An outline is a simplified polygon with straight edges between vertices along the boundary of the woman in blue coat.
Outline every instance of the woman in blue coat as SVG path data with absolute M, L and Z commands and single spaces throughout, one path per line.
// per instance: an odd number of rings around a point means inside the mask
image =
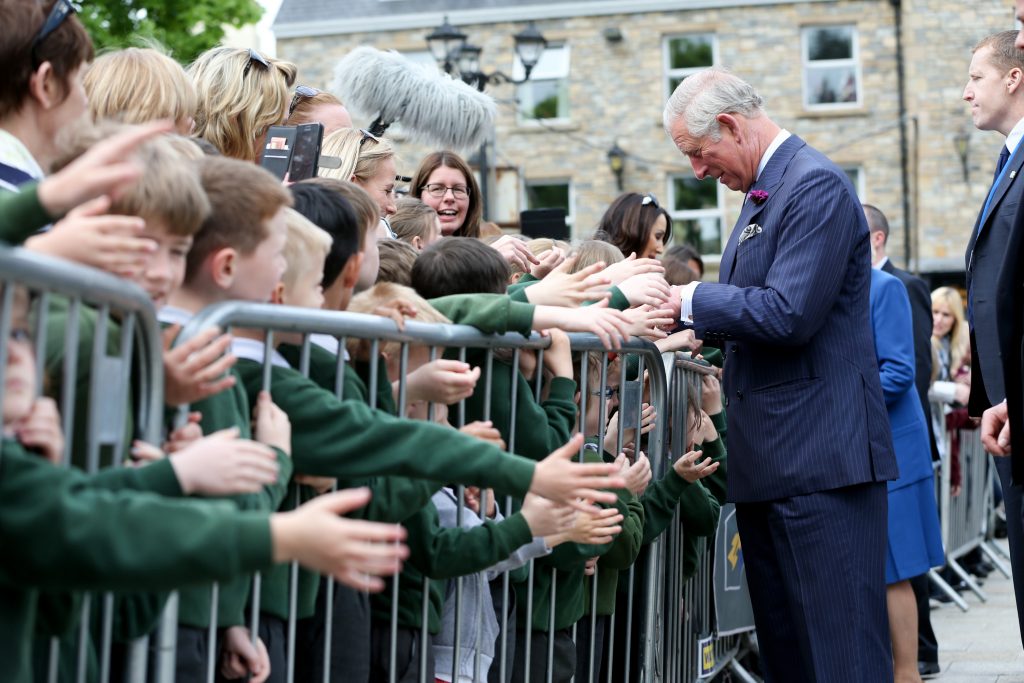
M 934 486 L 934 478 L 926 422 L 915 387 L 915 364 L 911 309 L 904 285 L 897 278 L 873 268 L 870 292 L 870 304 L 876 354 L 899 471 L 898 479 L 888 482 L 888 544 L 886 568 L 887 596 L 896 683 L 921 681 L 917 667 L 917 622 L 916 603 L 909 579 L 945 563 Z

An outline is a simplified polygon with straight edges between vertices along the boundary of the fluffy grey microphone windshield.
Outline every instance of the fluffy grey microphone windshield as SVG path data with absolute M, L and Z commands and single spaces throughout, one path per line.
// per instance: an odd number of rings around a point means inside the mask
M 333 89 L 346 105 L 361 116 L 371 117 L 378 116 L 384 124 L 401 123 L 403 132 L 415 141 L 460 151 L 473 149 L 485 141 L 493 128 L 497 108 L 492 98 L 432 67 L 411 62 L 397 52 L 384 52 L 368 46 L 359 46 L 349 53 L 336 65 Z

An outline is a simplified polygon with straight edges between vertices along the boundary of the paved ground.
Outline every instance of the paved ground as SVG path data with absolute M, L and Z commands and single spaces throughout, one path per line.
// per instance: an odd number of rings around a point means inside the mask
M 983 603 L 972 593 L 963 593 L 970 610 L 965 613 L 951 603 L 931 611 L 933 625 L 939 644 L 942 675 L 935 680 L 945 683 L 1024 683 L 1024 652 L 1019 635 L 1012 583 L 997 571 L 991 574 L 982 587 L 988 597 L 988 602 Z

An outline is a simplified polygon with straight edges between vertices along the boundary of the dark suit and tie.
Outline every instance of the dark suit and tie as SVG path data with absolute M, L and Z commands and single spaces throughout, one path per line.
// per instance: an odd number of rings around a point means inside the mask
M 1006 309 L 1008 301 L 1004 294 L 1012 290 L 1000 289 L 999 280 L 1014 230 L 1014 225 L 1024 187 L 1024 179 L 1020 178 L 1024 165 L 1024 145 L 1018 143 L 1012 155 L 1004 145 L 997 163 L 995 179 L 971 235 L 965 255 L 972 359 L 971 392 L 968 408 L 971 415 L 978 417 L 988 408 L 1003 401 L 1007 396 L 1001 340 L 1010 333 L 1015 312 Z M 1019 472 L 1016 485 L 1013 476 L 1013 464 L 1010 458 L 998 457 L 994 459 L 1002 488 L 1007 521 L 1007 529 L 1020 630 L 1024 634 L 1024 496 Z

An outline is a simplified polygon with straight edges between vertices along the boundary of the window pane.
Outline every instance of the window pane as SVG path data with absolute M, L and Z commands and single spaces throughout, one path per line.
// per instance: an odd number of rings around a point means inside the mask
M 678 85 L 685 79 L 678 77 L 669 77 L 669 84 L 670 92 L 674 92 Z
M 719 218 L 710 216 L 692 219 L 673 219 L 673 242 L 677 244 L 688 244 L 695 247 L 702 254 L 721 254 L 721 222 Z
M 851 27 L 830 27 L 813 29 L 807 31 L 808 47 L 808 60 L 816 60 L 852 59 L 853 55 L 853 32 Z
M 847 67 L 820 68 L 807 67 L 807 96 L 808 104 L 814 105 L 821 104 L 856 102 L 858 98 L 855 66 Z
M 526 118 L 545 119 L 568 118 L 567 82 L 563 80 L 555 81 L 535 81 L 531 81 L 521 86 L 521 98 L 523 105 L 523 112 Z
M 717 180 L 709 176 L 703 180 L 699 180 L 694 177 L 679 177 L 673 178 L 674 194 L 674 211 L 709 209 L 718 209 L 718 201 Z
M 693 35 L 669 39 L 669 54 L 670 68 L 674 69 L 681 68 L 693 68 L 708 67 L 713 66 L 712 40 L 710 35 Z
M 553 183 L 551 184 L 530 184 L 526 186 L 527 200 L 527 208 L 531 209 L 548 208 L 564 208 L 567 214 L 571 214 L 569 203 L 569 183 Z

